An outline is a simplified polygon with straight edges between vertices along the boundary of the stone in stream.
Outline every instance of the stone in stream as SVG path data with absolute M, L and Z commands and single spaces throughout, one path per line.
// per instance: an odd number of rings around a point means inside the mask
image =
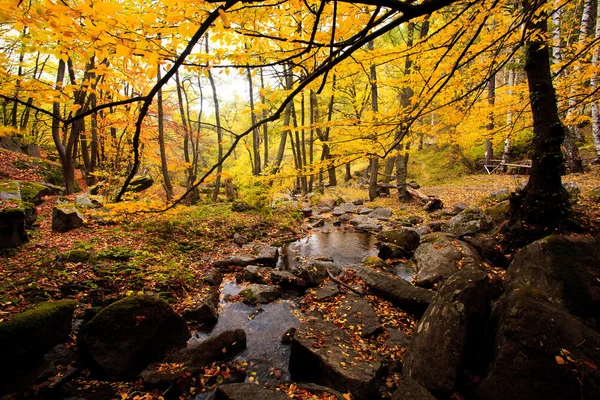
M 369 217 L 365 215 L 356 215 L 350 222 L 357 230 L 369 232 L 378 232 L 382 230 L 382 225 L 375 219 Z
M 217 322 L 219 314 L 218 312 L 219 298 L 219 288 L 214 286 L 209 286 L 204 288 L 199 294 L 195 295 L 192 301 L 193 305 L 186 308 L 182 314 L 183 318 L 187 321 L 194 321 L 201 324 L 213 324 Z
M 315 292 L 315 299 L 319 301 L 323 301 L 331 299 L 333 297 L 337 296 L 340 292 L 339 286 L 333 281 L 329 281 L 329 282 Z
M 281 296 L 281 291 L 278 287 L 267 285 L 257 284 L 252 284 L 238 294 L 243 298 L 243 302 L 251 305 L 268 303 L 273 301 L 277 299 Z
M 365 215 L 369 214 L 373 211 L 374 211 L 373 209 L 365 206 L 358 208 L 357 213 L 360 215 Z
M 281 287 L 285 289 L 306 289 L 306 282 L 302 279 L 287 271 L 275 270 L 271 270 L 269 276 L 272 283 Z
M 432 300 L 434 293 L 421 288 L 415 287 L 405 280 L 394 276 L 365 267 L 358 266 L 351 267 L 356 270 L 359 276 L 367 285 L 372 292 L 381 297 L 391 302 L 395 305 L 406 311 L 414 314 L 420 316 L 424 313 Z
M 271 268 L 266 267 L 262 267 L 254 265 L 250 265 L 245 267 L 241 274 L 242 279 L 248 282 L 260 284 L 266 284 L 268 275 Z
M 331 323 L 317 319 L 300 326 L 292 339 L 289 370 L 294 380 L 304 382 L 311 382 L 330 387 L 343 393 L 349 392 L 358 400 L 376 398 L 376 376 L 381 366 L 378 360 L 366 360 L 353 349 L 350 336 Z
M 78 345 L 83 355 L 110 377 L 118 379 L 127 379 L 135 377 L 148 364 L 161 360 L 170 349 L 184 346 L 190 335 L 187 324 L 166 302 L 147 295 L 125 297 L 110 305 L 101 311 L 90 321 L 82 327 L 78 337 Z
M 480 209 L 476 207 L 471 207 L 466 209 L 450 219 L 448 227 L 448 232 L 459 237 L 466 235 L 472 235 L 478 232 L 487 231 L 493 227 L 492 219 Z
M 437 284 L 442 284 L 449 277 L 459 270 L 480 270 L 482 267 L 482 261 L 480 255 L 468 244 L 450 235 L 442 233 L 432 233 L 422 237 L 420 245 L 414 253 L 414 259 L 416 266 L 415 284 L 419 286 L 428 287 L 432 287 Z
M 347 213 L 355 213 L 357 209 L 357 206 L 351 203 L 344 203 L 339 206 L 334 208 L 332 212 L 333 216 L 340 216 Z
M 273 389 L 265 388 L 259 385 L 251 383 L 233 383 L 229 384 L 219 385 L 216 390 L 214 399 L 217 400 L 285 400 L 289 399 L 285 393 Z
M 236 329 L 223 332 L 200 343 L 180 350 L 168 356 L 165 360 L 166 363 L 173 364 L 179 364 L 179 368 L 163 368 L 161 363 L 155 363 L 148 366 L 140 375 L 147 385 L 161 388 L 168 387 L 182 377 L 182 374 L 188 374 L 192 375 L 198 372 L 205 366 L 215 361 L 223 360 L 234 356 L 246 348 L 246 335 L 243 329 Z
M 68 340 L 72 324 L 72 319 L 76 304 L 74 300 L 61 300 L 59 301 L 42 303 L 30 310 L 14 315 L 10 321 L 0 323 L 0 352 L 1 356 L 0 363 L 0 384 L 9 383 L 15 378 L 33 369 L 42 361 L 42 357 L 55 346 Z
M 213 261 L 213 265 L 218 268 L 226 269 L 233 266 L 239 266 L 244 267 L 255 263 L 255 258 L 250 256 L 244 255 L 234 255 L 221 260 L 217 260 Z
M 420 237 L 416 230 L 411 228 L 405 228 L 401 229 L 383 231 L 377 234 L 377 239 L 382 242 L 389 243 L 402 247 L 407 253 L 414 251 L 419 245 L 420 241 Z
M 223 279 L 223 276 L 221 272 L 217 269 L 213 268 L 206 272 L 205 273 L 202 278 L 202 281 L 207 284 L 213 286 L 218 286 L 222 283 Z
M 279 254 L 277 247 L 267 246 L 244 246 L 244 248 L 252 248 L 252 255 L 236 255 L 228 257 L 224 259 L 213 261 L 213 265 L 217 268 L 226 268 L 234 266 L 239 266 L 244 267 L 255 264 L 268 265 L 274 266 L 278 260 Z
M 312 258 L 301 264 L 296 266 L 292 272 L 295 275 L 301 278 L 309 285 L 320 285 L 325 279 L 329 277 L 327 270 L 328 270 L 335 276 L 339 275 L 342 271 L 340 266 L 330 259 L 323 259 L 321 256 L 316 258 Z
M 481 347 L 489 314 L 491 309 L 491 301 L 500 294 L 499 286 L 491 283 L 487 275 L 483 271 L 463 270 L 452 275 L 440 289 L 420 321 L 403 364 L 403 375 L 409 377 L 440 398 L 449 398 L 459 387 L 461 382 L 466 381 L 463 375 L 464 369 L 471 369 Z
M 355 294 L 351 293 L 346 296 L 337 312 L 341 320 L 345 321 L 344 325 L 350 329 L 359 332 L 362 337 L 367 337 L 382 329 L 382 326 L 377 315 L 367 300 Z

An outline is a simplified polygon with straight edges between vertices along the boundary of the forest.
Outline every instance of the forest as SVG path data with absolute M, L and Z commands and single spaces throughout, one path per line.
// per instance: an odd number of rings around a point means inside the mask
M 599 398 L 600 227 L 600 2 L 596 0 L 199 0 L 0 0 L 0 352 L 7 355 L 0 367 L 0 398 L 380 399 L 497 399 Z

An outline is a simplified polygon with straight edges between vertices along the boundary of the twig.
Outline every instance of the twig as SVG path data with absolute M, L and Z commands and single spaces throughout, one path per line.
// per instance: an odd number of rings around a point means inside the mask
M 329 269 L 327 267 L 327 272 L 332 281 L 344 287 L 345 287 L 355 293 L 361 297 L 364 295 L 359 291 L 342 281 L 334 277 Z

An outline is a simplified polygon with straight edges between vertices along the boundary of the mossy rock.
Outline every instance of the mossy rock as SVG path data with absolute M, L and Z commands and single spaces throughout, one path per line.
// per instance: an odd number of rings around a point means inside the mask
M 20 186 L 18 181 L 4 181 L 0 183 L 0 200 L 21 200 L 21 193 Z
M 28 242 L 28 237 L 25 228 L 30 226 L 36 221 L 36 210 L 33 204 L 17 200 L 10 200 L 10 208 L 6 208 L 0 211 L 0 248 L 13 248 Z
M 51 190 L 47 187 L 41 184 L 36 183 L 27 181 L 21 181 L 19 182 L 21 189 L 21 199 L 28 202 L 38 205 L 42 203 L 42 197 L 51 194 Z
M 76 304 L 74 300 L 62 300 L 58 301 L 43 303 L 31 310 L 16 315 L 8 322 L 0 323 L 0 353 L 2 357 L 0 363 L 0 381 L 16 376 L 25 370 L 34 368 L 44 355 L 56 345 L 67 341 L 71 331 L 72 319 Z
M 589 198 L 593 201 L 600 203 L 600 187 L 599 187 L 592 189 L 589 195 Z
M 87 250 L 83 249 L 73 249 L 58 256 L 57 257 L 57 261 L 76 263 L 82 262 L 87 262 L 91 261 L 95 259 L 95 255 L 91 252 Z
M 365 258 L 362 262 L 365 267 L 376 268 L 384 268 L 387 266 L 386 265 L 385 261 L 380 258 L 376 256 L 370 256 Z
M 89 322 L 83 326 L 79 336 L 79 345 L 83 354 L 92 364 L 111 378 L 122 379 L 133 379 L 150 363 L 161 361 L 169 350 L 185 346 L 187 340 L 190 336 L 189 329 L 183 318 L 176 314 L 166 302 L 148 295 L 141 295 L 123 298 L 107 307 L 99 313 Z
M 126 191 L 129 192 L 140 192 L 147 189 L 152 186 L 154 182 L 152 178 L 149 176 L 137 176 L 132 179 Z
M 485 209 L 485 213 L 490 216 L 495 223 L 498 223 L 508 219 L 510 212 L 510 204 L 509 200 L 505 200 L 498 203 L 492 207 Z
M 83 225 L 83 220 L 84 218 L 75 205 L 71 203 L 67 204 L 63 204 L 57 205 L 53 207 L 52 218 L 52 231 L 65 232 L 71 230 Z

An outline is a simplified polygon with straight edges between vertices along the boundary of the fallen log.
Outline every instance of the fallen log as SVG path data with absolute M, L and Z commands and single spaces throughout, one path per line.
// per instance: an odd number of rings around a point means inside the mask
M 412 197 L 419 200 L 425 204 L 424 211 L 431 211 L 443 208 L 443 202 L 439 199 L 434 196 L 428 195 L 422 192 L 407 185 L 406 190 Z

